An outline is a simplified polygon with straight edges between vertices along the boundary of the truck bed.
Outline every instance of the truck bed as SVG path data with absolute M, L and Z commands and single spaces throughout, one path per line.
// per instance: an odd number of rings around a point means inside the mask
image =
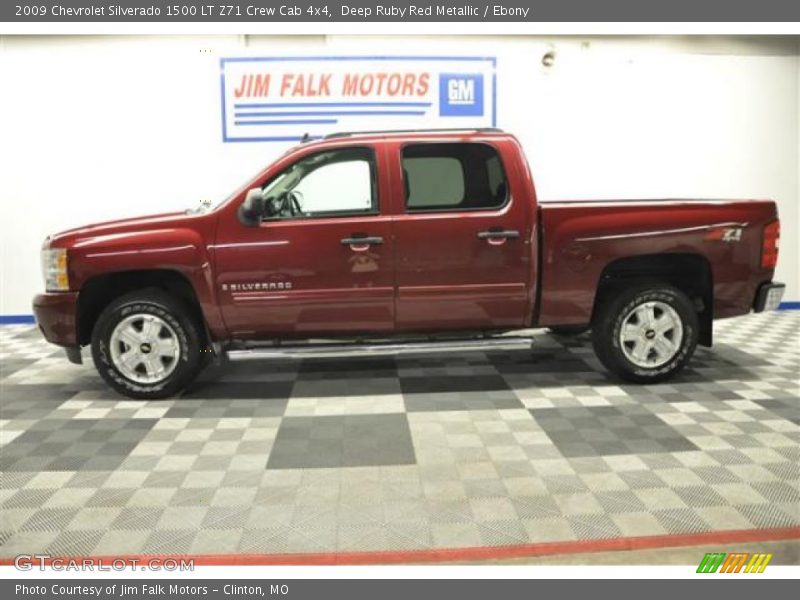
M 763 226 L 777 218 L 776 204 L 768 200 L 653 199 L 643 200 L 553 201 L 539 203 L 539 213 L 541 288 L 547 292 L 542 294 L 538 320 L 539 325 L 588 323 L 591 319 L 594 297 L 607 266 L 628 257 L 667 253 L 698 256 L 707 261 L 713 280 L 713 314 L 715 319 L 749 313 L 758 285 L 771 279 L 773 270 L 761 269 L 760 261 Z

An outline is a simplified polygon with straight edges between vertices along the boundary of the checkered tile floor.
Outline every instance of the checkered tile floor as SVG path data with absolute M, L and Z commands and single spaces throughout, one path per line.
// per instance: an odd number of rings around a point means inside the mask
M 800 525 L 800 311 L 747 316 L 718 324 L 715 350 L 700 349 L 690 368 L 673 383 L 649 386 L 625 385 L 608 377 L 595 360 L 586 336 L 570 339 L 537 334 L 534 350 L 242 361 L 209 372 L 181 398 L 155 402 L 129 401 L 106 389 L 90 364 L 74 367 L 30 326 L 0 326 L 0 468 L 2 472 L 0 556 L 37 552 L 74 555 L 134 553 L 277 553 L 446 548 L 656 535 Z

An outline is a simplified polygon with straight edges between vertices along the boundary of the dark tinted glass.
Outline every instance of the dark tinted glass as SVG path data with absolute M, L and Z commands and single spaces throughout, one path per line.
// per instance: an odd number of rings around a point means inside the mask
M 489 145 L 477 143 L 448 143 L 444 144 L 418 144 L 405 147 L 402 154 L 403 173 L 406 193 L 406 206 L 409 211 L 461 210 L 477 210 L 497 208 L 505 204 L 507 196 L 507 182 L 500 158 L 496 150 Z

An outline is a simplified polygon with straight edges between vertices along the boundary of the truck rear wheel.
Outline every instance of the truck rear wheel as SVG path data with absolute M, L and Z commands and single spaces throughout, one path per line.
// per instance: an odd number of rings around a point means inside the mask
M 177 299 L 158 289 L 152 289 L 125 295 L 111 303 L 101 314 L 94 327 L 92 335 L 92 355 L 96 368 L 105 381 L 117 392 L 136 399 L 159 399 L 174 395 L 194 379 L 202 365 L 201 354 L 201 338 L 198 324 L 190 316 L 190 311 Z
M 592 328 L 592 342 L 597 357 L 610 371 L 627 380 L 638 383 L 654 383 L 671 378 L 684 367 L 695 351 L 698 339 L 698 315 L 690 299 L 678 289 L 668 285 L 650 285 L 633 287 L 617 295 L 599 310 Z

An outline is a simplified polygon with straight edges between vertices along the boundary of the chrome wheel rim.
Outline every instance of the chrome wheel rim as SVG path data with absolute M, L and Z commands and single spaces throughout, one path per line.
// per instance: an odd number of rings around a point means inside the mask
M 636 366 L 646 368 L 656 368 L 664 365 L 678 354 L 683 340 L 683 330 L 682 321 L 676 310 L 662 301 L 650 301 L 636 306 L 624 317 L 619 335 L 619 343 L 626 358 Z
M 111 356 L 114 364 L 123 376 L 136 382 L 149 384 L 158 383 L 166 379 L 176 369 L 180 355 L 180 345 L 174 329 L 165 321 L 159 317 L 151 314 L 136 314 L 127 317 L 114 328 L 110 338 Z

